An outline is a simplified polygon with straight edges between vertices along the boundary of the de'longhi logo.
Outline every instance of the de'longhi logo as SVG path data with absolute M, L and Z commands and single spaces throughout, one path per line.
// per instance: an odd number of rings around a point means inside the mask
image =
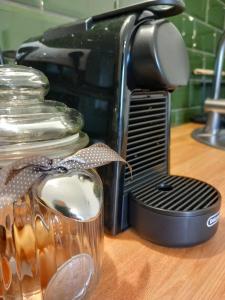
M 207 223 L 207 227 L 211 227 L 215 225 L 219 220 L 219 212 L 218 212 L 214 214 L 208 218 Z

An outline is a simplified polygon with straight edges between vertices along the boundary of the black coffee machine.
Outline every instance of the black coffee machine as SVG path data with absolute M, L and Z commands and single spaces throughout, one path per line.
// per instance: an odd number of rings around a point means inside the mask
M 104 185 L 105 195 L 105 224 L 108 231 L 113 234 L 117 234 L 131 225 L 145 238 L 160 244 L 170 246 L 187 246 L 197 244 L 210 238 L 216 232 L 220 203 L 220 195 L 214 188 L 198 180 L 170 175 L 169 170 L 170 93 L 178 86 L 187 85 L 189 70 L 187 52 L 182 37 L 174 25 L 163 18 L 181 13 L 184 8 L 183 2 L 178 0 L 153 0 L 93 17 L 71 24 L 49 30 L 39 37 L 29 39 L 17 50 L 17 62 L 40 70 L 46 74 L 50 82 L 49 99 L 57 99 L 78 110 L 83 114 L 85 122 L 85 130 L 93 142 L 101 141 L 107 144 L 119 153 L 129 162 L 133 170 L 132 178 L 128 168 L 118 163 L 105 167 L 100 170 Z

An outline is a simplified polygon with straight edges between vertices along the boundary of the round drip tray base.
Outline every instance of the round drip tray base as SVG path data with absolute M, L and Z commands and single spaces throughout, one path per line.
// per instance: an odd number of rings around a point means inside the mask
M 160 245 L 172 247 L 183 247 L 192 246 L 204 242 L 214 235 L 217 229 L 218 225 L 221 196 L 219 192 L 212 186 L 204 182 L 191 178 L 168 175 L 155 177 L 148 182 L 137 187 L 130 193 L 129 200 L 129 220 L 131 225 L 142 237 Z

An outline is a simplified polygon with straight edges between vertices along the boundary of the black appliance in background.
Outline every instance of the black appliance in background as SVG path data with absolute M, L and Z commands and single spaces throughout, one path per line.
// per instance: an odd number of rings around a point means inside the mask
M 100 169 L 104 185 L 105 195 L 105 226 L 110 233 L 117 234 L 131 225 L 138 231 L 140 235 L 157 243 L 169 246 L 185 246 L 199 243 L 211 237 L 216 232 L 220 202 L 220 195 L 214 188 L 198 180 L 169 175 L 169 139 L 170 94 L 176 87 L 188 84 L 189 66 L 186 49 L 181 36 L 175 26 L 164 18 L 180 13 L 184 10 L 183 2 L 176 0 L 153 0 L 89 18 L 85 20 L 46 31 L 43 35 L 26 41 L 17 51 L 17 62 L 40 70 L 46 74 L 50 82 L 49 99 L 57 99 L 78 110 L 83 114 L 85 122 L 85 130 L 93 142 L 101 141 L 110 146 L 129 162 L 133 169 L 133 178 L 131 178 L 128 168 L 118 163 Z

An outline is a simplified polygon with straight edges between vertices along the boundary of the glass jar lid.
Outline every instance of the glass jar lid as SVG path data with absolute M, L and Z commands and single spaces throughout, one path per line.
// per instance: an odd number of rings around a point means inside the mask
M 47 77 L 39 71 L 29 67 L 21 66 L 9 66 L 5 65 L 0 67 L 0 167 L 5 162 L 29 155 L 41 154 L 53 157 L 63 157 L 71 154 L 87 145 L 88 141 L 87 135 L 81 132 L 83 125 L 83 119 L 80 113 L 76 110 L 68 107 L 64 104 L 56 101 L 44 100 L 44 96 L 48 93 L 49 83 Z
M 49 89 L 49 82 L 47 78 L 44 74 L 37 70 L 30 67 L 21 66 L 15 65 L 2 65 L 0 68 L 0 98 L 1 102 L 0 105 L 4 104 L 5 101 L 10 102 L 10 105 L 17 105 L 21 102 L 22 105 L 26 99 L 30 102 L 44 101 L 44 97 L 47 93 Z

